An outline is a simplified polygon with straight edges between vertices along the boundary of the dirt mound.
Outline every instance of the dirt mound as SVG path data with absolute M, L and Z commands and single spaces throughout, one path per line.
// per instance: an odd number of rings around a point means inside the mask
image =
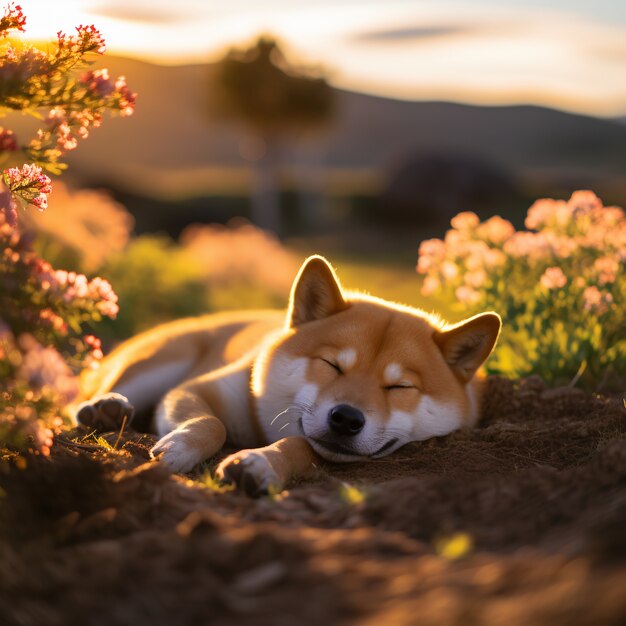
M 70 434 L 58 438 L 50 458 L 30 457 L 24 470 L 6 461 L 0 474 L 0 624 L 60 624 L 292 624 L 295 618 L 302 624 L 466 624 L 493 623 L 545 625 L 578 624 L 622 624 L 626 618 L 626 416 L 621 399 L 597 396 L 570 389 L 547 390 L 538 378 L 518 382 L 492 379 L 483 421 L 478 428 L 407 446 L 388 458 L 357 465 L 325 466 L 314 481 L 297 485 L 282 495 L 255 500 L 217 488 L 198 473 L 190 479 L 168 476 L 157 464 L 147 463 L 152 437 L 128 432 L 113 450 L 92 439 L 77 441 Z M 116 433 L 103 437 L 113 447 Z

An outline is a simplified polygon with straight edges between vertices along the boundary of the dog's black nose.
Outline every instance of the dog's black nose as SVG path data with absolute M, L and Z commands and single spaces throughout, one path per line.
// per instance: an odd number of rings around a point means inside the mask
M 335 434 L 345 436 L 353 436 L 359 433 L 363 428 L 365 424 L 365 417 L 361 411 L 349 405 L 342 404 L 334 407 L 329 413 L 328 422 L 330 428 Z

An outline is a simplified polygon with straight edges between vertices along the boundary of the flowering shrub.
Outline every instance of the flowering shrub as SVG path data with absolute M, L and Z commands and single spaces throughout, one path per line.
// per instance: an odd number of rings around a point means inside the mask
M 236 300 L 229 296 L 222 298 L 218 308 L 240 308 L 250 306 L 283 306 L 288 296 L 293 278 L 298 270 L 300 259 L 283 245 L 276 236 L 243 220 L 233 220 L 227 226 L 217 225 L 193 225 L 186 228 L 181 235 L 181 244 L 200 263 L 214 299 L 219 298 L 219 294 L 237 293 Z
M 422 242 L 416 271 L 424 275 L 422 293 L 455 301 L 457 308 L 469 313 L 492 309 L 500 313 L 504 322 L 502 335 L 495 353 L 488 363 L 491 372 L 520 377 L 534 372 L 553 383 L 577 380 L 580 375 L 587 384 L 603 387 L 622 384 L 626 365 L 626 274 L 626 218 L 621 208 L 604 206 L 591 191 L 578 191 L 567 201 L 540 199 L 529 209 L 525 223 L 529 231 L 517 232 L 509 222 L 497 216 L 481 223 L 475 213 L 465 212 L 456 216 L 443 240 L 433 239 Z
M 94 366 L 102 355 L 99 340 L 92 335 L 84 335 L 84 327 L 105 317 L 113 318 L 118 313 L 117 297 L 108 282 L 98 277 L 90 281 L 83 275 L 54 269 L 32 251 L 28 238 L 20 235 L 0 213 L 0 293 L 3 305 L 0 315 L 0 441 L 22 446 L 30 434 L 38 447 L 46 452 L 51 436 L 51 428 L 59 425 L 58 408 L 73 400 L 77 393 L 77 384 L 72 372 L 82 365 Z
M 77 387 L 74 372 L 81 366 L 95 366 L 102 354 L 99 338 L 87 333 L 88 326 L 104 317 L 113 318 L 118 312 L 117 297 L 108 282 L 99 277 L 89 281 L 85 275 L 54 269 L 33 251 L 30 236 L 20 232 L 17 207 L 31 205 L 42 211 L 47 207 L 52 185 L 48 174 L 59 174 L 66 166 L 59 160 L 101 123 L 104 109 L 130 116 L 136 99 L 123 78 L 111 81 L 106 70 L 83 71 L 90 54 L 103 54 L 105 47 L 103 37 L 94 26 L 78 26 L 74 35 L 57 34 L 56 44 L 46 51 L 8 39 L 10 30 L 24 31 L 26 21 L 20 7 L 10 3 L 0 18 L 0 113 L 15 111 L 31 114 L 44 120 L 43 125 L 29 141 L 21 143 L 12 130 L 0 126 L 0 154 L 4 168 L 0 183 L 0 389 L 0 442 L 19 447 L 30 446 L 39 452 L 48 453 L 54 431 L 60 424 L 59 409 L 76 397 Z

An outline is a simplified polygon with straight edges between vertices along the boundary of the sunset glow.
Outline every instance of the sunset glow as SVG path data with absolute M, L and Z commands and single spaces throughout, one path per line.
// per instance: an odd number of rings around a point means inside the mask
M 79 23 L 96 23 L 107 39 L 109 52 L 169 64 L 205 62 L 218 59 L 226 47 L 247 42 L 262 32 L 277 35 L 292 54 L 303 62 L 323 64 L 336 86 L 404 99 L 452 100 L 485 104 L 532 103 L 605 116 L 626 114 L 626 16 L 620 2 L 607 0 L 595 3 L 593 9 L 583 3 L 516 1 L 468 3 L 457 0 L 418 3 L 396 0 L 386 3 L 363 0 L 316 1 L 298 0 L 234 0 L 230 2 L 183 0 L 176 2 L 138 0 L 131 2 L 94 0 L 26 1 L 21 2 L 28 17 L 27 34 L 33 38 L 48 38 L 60 29 L 70 31 Z

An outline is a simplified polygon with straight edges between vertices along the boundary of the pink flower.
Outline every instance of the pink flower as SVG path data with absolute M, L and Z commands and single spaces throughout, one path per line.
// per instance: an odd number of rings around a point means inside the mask
M 430 239 L 422 241 L 419 247 L 419 255 L 417 269 L 418 273 L 426 274 L 431 268 L 435 267 L 445 259 L 446 249 L 444 243 L 438 239 Z
M 105 41 L 102 35 L 93 24 L 86 26 L 81 25 L 75 28 L 78 34 L 78 38 L 82 46 L 82 50 L 85 52 L 89 52 L 94 51 L 99 54 L 104 54 L 106 47 Z
M 555 232 L 547 231 L 536 235 L 536 236 L 544 239 L 550 246 L 554 255 L 560 258 L 568 258 L 575 253 L 579 246 L 579 241 L 575 238 L 569 236 L 556 234 Z
M 602 208 L 602 202 L 596 195 L 596 194 L 589 190 L 580 190 L 574 192 L 568 202 L 568 204 L 572 211 L 576 213 L 592 213 Z
M 440 289 L 441 285 L 440 281 L 436 277 L 432 276 L 426 276 L 422 284 L 421 293 L 426 296 L 429 296 L 435 293 Z
M 477 303 L 480 299 L 480 294 L 476 290 L 471 287 L 467 285 L 462 285 L 455 290 L 455 295 L 459 301 L 465 304 L 471 305 Z
M 519 258 L 527 258 L 535 260 L 551 257 L 552 249 L 545 236 L 541 233 L 517 232 L 503 245 L 503 250 L 508 256 Z
M 419 249 L 419 254 L 434 257 L 439 259 L 443 259 L 445 255 L 445 247 L 442 241 L 438 239 L 429 239 L 421 242 Z
M 453 229 L 449 229 L 445 234 L 443 243 L 445 244 L 444 249 L 444 254 L 446 248 L 455 252 L 458 247 L 465 243 L 468 239 L 466 233 Z
M 479 269 L 471 272 L 467 272 L 464 276 L 464 280 L 465 284 L 475 289 L 477 289 L 483 286 L 487 279 L 487 275 L 485 271 L 481 269 Z
M 441 265 L 440 269 L 444 279 L 448 281 L 452 280 L 457 277 L 459 272 L 458 268 L 456 264 L 446 259 Z
M 43 325 L 48 326 L 61 335 L 66 335 L 68 331 L 68 326 L 64 319 L 55 313 L 50 309 L 43 309 L 39 315 L 39 320 Z
M 124 75 L 117 78 L 115 85 L 115 93 L 117 94 L 118 100 L 117 104 L 120 111 L 120 116 L 129 116 L 133 114 L 136 102 L 137 94 L 131 91 L 127 85 Z
M 16 29 L 23 32 L 26 23 L 26 19 L 22 11 L 21 6 L 10 3 L 5 8 L 5 12 L 0 21 L 0 36 L 4 37 L 8 36 L 8 31 L 11 30 Z
M 99 360 L 103 357 L 103 353 L 101 349 L 101 340 L 93 335 L 86 335 L 84 338 L 85 343 L 91 350 L 91 357 L 94 359 Z
M 16 204 L 11 193 L 4 183 L 5 182 L 0 181 L 0 213 L 2 213 L 4 217 L 4 222 L 11 227 L 16 227 L 18 217 Z
M 501 244 L 513 235 L 516 230 L 510 222 L 498 216 L 493 216 L 478 227 L 477 232 L 480 237 L 485 239 L 488 243 Z
M 96 96 L 100 98 L 104 98 L 110 95 L 116 88 L 110 78 L 108 69 L 104 68 L 102 69 L 90 70 L 81 77 L 80 81 L 86 85 L 89 90 Z
M 528 211 L 525 223 L 526 227 L 530 229 L 539 230 L 550 227 L 555 227 L 560 228 L 566 225 L 572 218 L 573 209 L 570 204 L 562 200 L 544 199 L 540 199 L 533 204 Z
M 106 50 L 105 40 L 99 31 L 93 25 L 85 26 L 81 25 L 76 27 L 77 35 L 73 36 L 68 36 L 60 31 L 57 34 L 57 44 L 60 55 L 64 57 L 71 55 L 81 55 L 90 52 L 95 52 L 102 55 Z
M 464 258 L 465 264 L 468 270 L 473 271 L 482 270 L 489 255 L 490 249 L 486 243 L 482 241 L 469 241 L 464 245 L 460 251 L 460 253 Z
M 594 269 L 597 273 L 598 277 L 598 283 L 601 285 L 612 283 L 616 280 L 619 269 L 619 264 L 616 258 L 605 256 L 596 260 L 594 264 Z
M 47 194 L 51 193 L 52 189 L 50 178 L 42 173 L 41 167 L 32 164 L 24 164 L 21 169 L 16 167 L 4 171 L 3 178 L 5 183 L 11 193 L 17 195 L 27 202 L 34 205 L 40 210 L 47 208 Z
M 583 303 L 585 310 L 599 314 L 604 314 L 608 309 L 613 300 L 611 293 L 601 291 L 595 286 L 590 286 L 585 289 L 583 293 Z
M 470 230 L 474 228 L 478 225 L 480 221 L 478 217 L 475 213 L 471 212 L 461 212 L 451 219 L 451 224 L 453 228 L 461 231 L 465 231 Z
M 12 130 L 0 127 L 0 152 L 11 152 L 16 151 L 18 147 L 15 134 Z
M 488 269 L 492 269 L 498 267 L 502 265 L 506 262 L 506 255 L 500 250 L 491 248 L 485 252 L 484 261 L 485 267 Z
M 547 289 L 552 290 L 562 288 L 567 282 L 567 278 L 560 267 L 551 267 L 546 269 L 540 279 L 541 285 Z
M 19 337 L 19 344 L 22 351 L 22 360 L 19 377 L 27 381 L 29 385 L 38 389 L 46 387 L 53 389 L 62 399 L 65 404 L 75 398 L 78 392 L 78 384 L 76 379 L 60 354 L 52 347 L 43 347 L 32 335 L 24 334 Z

